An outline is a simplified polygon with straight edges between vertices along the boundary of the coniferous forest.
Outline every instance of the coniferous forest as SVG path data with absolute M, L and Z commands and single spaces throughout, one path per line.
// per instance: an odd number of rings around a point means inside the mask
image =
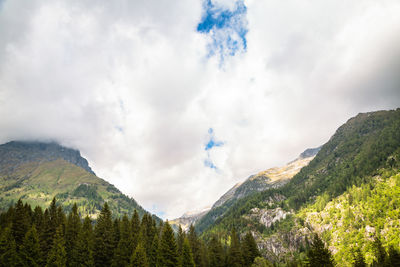
M 106 202 L 95 222 L 88 217 L 80 218 L 76 204 L 67 215 L 58 204 L 54 198 L 49 207 L 43 211 L 39 206 L 33 208 L 20 200 L 6 212 L 0 215 L 0 266 L 180 266 L 184 267 L 195 266 L 252 266 L 253 262 L 259 266 L 264 266 L 268 263 L 261 257 L 253 236 L 249 233 L 240 238 L 233 228 L 229 239 L 223 242 L 215 235 L 207 244 L 199 238 L 192 225 L 186 234 L 180 227 L 176 234 L 167 221 L 159 223 L 149 214 L 144 214 L 141 219 L 136 211 L 130 219 L 126 215 L 121 218 L 114 218 Z

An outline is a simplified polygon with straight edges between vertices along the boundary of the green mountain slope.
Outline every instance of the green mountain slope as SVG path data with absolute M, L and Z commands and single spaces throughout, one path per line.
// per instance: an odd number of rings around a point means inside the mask
M 240 199 L 241 199 L 262 191 L 273 188 L 278 188 L 284 185 L 296 174 L 313 159 L 320 149 L 321 148 L 315 148 L 311 149 L 308 149 L 302 153 L 298 158 L 284 166 L 271 168 L 249 177 L 241 183 L 239 183 L 229 190 L 216 202 L 215 202 L 210 211 L 196 220 L 196 229 L 201 232 L 212 224 L 226 212 L 234 204 Z
M 62 205 L 68 213 L 74 203 L 77 203 L 79 212 L 82 216 L 89 215 L 93 218 L 97 217 L 105 201 L 109 204 L 110 208 L 115 216 L 120 216 L 126 213 L 131 216 L 136 209 L 141 216 L 146 212 L 134 199 L 130 198 L 123 194 L 116 188 L 104 180 L 97 177 L 88 165 L 87 160 L 81 157 L 79 151 L 66 148 L 53 143 L 48 144 L 44 143 L 30 142 L 11 142 L 0 146 L 0 210 L 4 211 L 12 204 L 16 202 L 19 198 L 33 206 L 39 205 L 44 208 L 48 207 L 53 197 L 56 197 L 58 203 Z
M 348 220 L 349 225 L 342 224 L 333 214 L 327 226 L 314 218 L 328 218 L 322 215 L 327 204 L 343 199 L 356 188 L 368 188 L 372 192 L 382 186 L 389 192 L 394 199 L 393 203 L 397 206 L 398 196 L 394 187 L 383 186 L 388 183 L 394 185 L 398 176 L 400 164 L 400 109 L 389 111 L 382 111 L 360 114 L 351 119 L 338 129 L 332 137 L 321 149 L 314 159 L 296 175 L 285 186 L 275 189 L 271 189 L 239 200 L 228 209 L 223 216 L 218 218 L 215 223 L 203 231 L 203 237 L 207 239 L 214 233 L 224 237 L 233 225 L 242 233 L 251 230 L 256 237 L 258 244 L 263 250 L 264 255 L 275 261 L 282 261 L 286 258 L 300 258 L 306 244 L 306 237 L 310 236 L 312 232 L 319 232 L 337 259 L 346 254 L 351 255 L 351 247 L 340 248 L 337 242 L 342 238 L 340 233 L 356 229 L 367 228 L 364 224 L 357 225 L 357 220 Z M 377 202 L 372 212 L 381 214 L 377 217 L 371 217 L 368 222 L 368 226 L 377 229 L 374 237 L 379 238 L 397 227 L 393 220 L 399 220 L 395 212 L 398 207 L 387 209 L 387 205 Z M 361 212 L 362 216 L 356 218 L 365 218 L 370 216 L 362 207 L 371 205 L 368 199 L 360 199 L 349 209 Z M 364 254 L 368 252 L 368 247 L 372 241 L 366 236 L 359 236 L 366 245 L 362 247 Z M 395 245 L 395 249 L 399 249 L 400 243 L 384 241 L 384 245 L 390 244 Z M 350 264 L 350 256 L 342 258 L 342 263 Z M 336 208 L 345 213 L 346 209 L 344 204 Z M 367 256 L 369 263 L 373 256 Z

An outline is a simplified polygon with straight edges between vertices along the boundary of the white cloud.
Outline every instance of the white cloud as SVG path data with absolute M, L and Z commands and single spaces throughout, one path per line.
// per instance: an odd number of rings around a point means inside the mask
M 226 59 L 221 69 L 218 57 L 207 58 L 207 36 L 196 32 L 202 13 L 202 1 L 162 1 L 28 1 L 6 0 L 0 6 L 0 142 L 21 139 L 57 140 L 64 144 L 78 148 L 88 159 L 96 173 L 136 199 L 147 209 L 165 213 L 166 218 L 176 217 L 188 210 L 200 208 L 212 203 L 235 183 L 258 171 L 290 161 L 306 148 L 324 143 L 339 125 L 358 112 L 399 107 L 399 24 L 399 1 L 307 1 L 247 1 L 247 51 Z M 208 153 L 204 150 L 209 128 L 213 128 L 218 139 L 224 142 L 224 146 L 213 149 L 209 154 L 219 171 L 203 166 Z

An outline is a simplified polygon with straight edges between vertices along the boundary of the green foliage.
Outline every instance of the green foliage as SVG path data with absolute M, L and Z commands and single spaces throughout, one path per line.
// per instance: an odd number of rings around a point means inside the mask
M 107 203 L 105 203 L 103 208 L 98 218 L 97 223 L 95 227 L 94 234 L 94 253 L 95 266 L 110 266 L 112 261 L 113 253 L 113 235 L 112 226 L 111 211 L 110 211 Z
M 129 263 L 130 256 L 132 255 L 133 251 L 133 242 L 132 238 L 131 225 L 129 220 L 127 216 L 125 215 L 122 220 L 121 222 L 120 229 L 120 238 L 117 247 L 114 252 L 114 256 L 112 266 L 127 266 Z
M 150 266 L 147 258 L 145 249 L 142 243 L 140 241 L 132 255 L 130 262 L 130 266 L 134 267 L 138 266 L 142 267 L 146 267 Z M 120 266 L 128 266 L 126 265 L 117 265 Z
M 183 245 L 182 244 L 181 262 L 181 266 L 184 267 L 194 267 L 195 265 L 193 258 L 193 257 L 189 242 L 187 238 L 184 238 Z
M 231 232 L 230 239 L 230 247 L 228 251 L 228 256 L 227 261 L 229 266 L 235 266 L 240 267 L 238 266 L 243 266 L 244 261 L 243 260 L 243 255 L 241 250 L 241 246 L 239 238 L 234 228 L 233 228 Z
M 273 265 L 267 260 L 261 257 L 257 257 L 256 259 L 255 257 L 254 263 L 250 266 L 255 267 L 272 267 Z
M 65 235 L 67 260 L 67 265 L 70 266 L 77 266 L 79 261 L 78 256 L 78 245 L 77 247 L 78 238 L 80 234 L 82 226 L 81 225 L 81 221 L 79 216 L 77 212 L 77 207 L 78 206 L 74 205 L 71 212 L 68 216 L 67 222 L 66 225 Z
M 77 265 L 90 267 L 95 265 L 94 264 L 93 252 L 94 242 L 93 244 L 94 237 L 92 225 L 90 218 L 86 216 L 83 223 L 82 228 L 82 229 L 79 234 L 77 244 Z
M 67 262 L 67 257 L 65 249 L 65 243 L 63 235 L 63 230 L 61 226 L 59 226 L 56 231 L 56 233 L 54 237 L 53 245 L 48 256 L 47 261 L 46 267 L 65 267 Z
M 309 266 L 322 266 L 327 267 L 334 266 L 333 258 L 331 254 L 317 234 L 316 235 L 315 233 L 314 238 L 309 251 L 307 253 L 308 258 L 309 262 Z
M 225 253 L 221 243 L 217 238 L 216 236 L 213 236 L 210 241 L 208 246 L 208 250 L 210 266 L 221 267 L 225 266 Z
M 40 246 L 38 235 L 35 225 L 32 225 L 32 226 L 25 236 L 24 241 L 20 249 L 20 253 L 22 261 L 23 261 L 26 266 L 41 266 L 44 262 L 42 259 L 41 251 Z
M 244 264 L 244 266 L 251 266 L 253 263 L 255 258 L 261 256 L 256 243 L 254 239 L 252 234 L 249 231 L 245 236 L 243 241 L 242 242 L 242 252 Z
M 166 267 L 170 267 L 177 266 L 178 264 L 178 257 L 176 241 L 175 240 L 173 231 L 167 220 L 167 222 L 164 224 L 158 252 L 159 261 L 158 259 L 159 266 Z
M 201 253 L 201 242 L 197 235 L 195 228 L 193 225 L 190 225 L 189 230 L 187 235 L 193 256 L 196 266 L 202 266 L 203 264 L 203 262 Z

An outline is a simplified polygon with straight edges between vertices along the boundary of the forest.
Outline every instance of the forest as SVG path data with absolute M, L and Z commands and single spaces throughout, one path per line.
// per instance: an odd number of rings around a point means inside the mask
M 16 204 L 0 215 L 0 266 L 183 266 L 251 266 L 260 253 L 252 235 L 249 233 L 240 238 L 233 228 L 229 240 L 223 243 L 216 237 L 212 238 L 207 244 L 199 238 L 192 225 L 186 234 L 181 228 L 175 234 L 167 221 L 158 223 L 150 214 L 144 214 L 141 219 L 136 211 L 131 217 L 114 218 L 106 202 L 95 222 L 87 216 L 84 219 L 80 218 L 76 204 L 67 215 L 54 198 L 49 207 L 43 212 L 42 208 L 38 206 L 32 209 L 30 205 L 19 200 Z M 263 262 L 262 258 L 258 258 L 258 262 Z

